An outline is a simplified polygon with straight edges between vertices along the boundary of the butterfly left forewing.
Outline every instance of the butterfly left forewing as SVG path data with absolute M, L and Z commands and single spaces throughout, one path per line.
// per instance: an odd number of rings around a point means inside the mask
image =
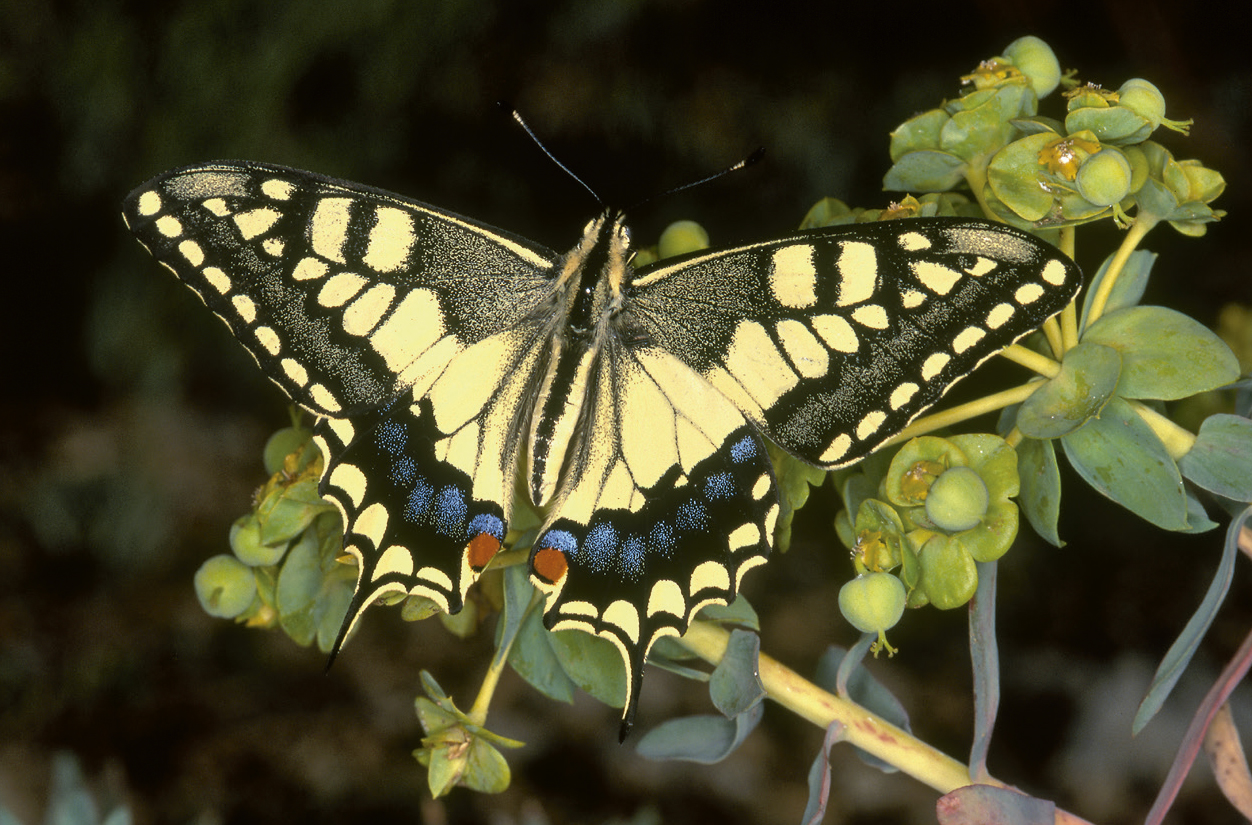
M 519 322 L 547 293 L 554 254 L 542 247 L 435 207 L 371 188 L 282 167 L 248 162 L 223 162 L 184 168 L 160 175 L 133 191 L 124 202 L 123 216 L 134 235 L 212 310 L 290 398 L 319 415 L 342 417 L 386 403 L 405 386 L 442 367 L 458 351 Z

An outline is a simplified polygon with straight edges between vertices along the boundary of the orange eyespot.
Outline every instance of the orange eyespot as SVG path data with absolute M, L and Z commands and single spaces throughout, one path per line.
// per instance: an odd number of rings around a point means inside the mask
M 502 543 L 494 536 L 484 532 L 477 535 L 468 543 L 468 559 L 471 569 L 477 571 L 484 569 L 500 549 Z
M 560 551 L 553 548 L 542 548 L 536 553 L 532 563 L 532 568 L 535 574 L 548 583 L 555 584 L 562 580 L 566 574 L 568 567 L 564 554 Z

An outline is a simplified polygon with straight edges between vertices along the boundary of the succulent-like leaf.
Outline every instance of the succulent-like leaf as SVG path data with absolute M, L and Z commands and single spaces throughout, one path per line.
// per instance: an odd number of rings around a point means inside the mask
M 1096 320 L 1084 334 L 1083 343 L 1108 346 L 1122 355 L 1121 375 L 1116 392 L 1125 398 L 1174 400 L 1223 386 L 1236 380 L 1239 375 L 1238 361 L 1227 345 L 1210 330 L 1182 313 L 1160 306 L 1135 306 L 1107 314 Z
M 1084 480 L 1099 492 L 1145 519 L 1165 529 L 1180 531 L 1188 529 L 1186 497 L 1178 467 L 1156 435 L 1124 399 L 1113 397 L 1106 405 L 1100 416 L 1061 439 L 1067 458 Z
M 1098 415 L 1113 394 L 1118 383 L 1122 359 L 1116 350 L 1084 341 L 1069 350 L 1064 356 L 1059 373 L 1047 381 L 1021 404 L 1017 418 L 1017 427 L 1028 437 L 1040 439 L 1056 438 L 1070 434 Z
M 1193 446 L 1178 462 L 1179 468 L 1187 479 L 1207 490 L 1232 500 L 1242 502 L 1252 502 L 1252 420 L 1237 415 L 1217 414 L 1209 417 L 1202 423 Z

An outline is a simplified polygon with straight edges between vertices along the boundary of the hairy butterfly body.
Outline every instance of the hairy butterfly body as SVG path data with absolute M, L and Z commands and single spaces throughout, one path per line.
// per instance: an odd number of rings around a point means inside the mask
M 779 505 L 762 435 L 803 460 L 829 469 L 855 462 L 890 438 L 977 365 L 1057 312 L 1075 295 L 1081 276 L 1068 258 L 1024 232 L 974 219 L 921 219 L 820 229 L 741 247 L 701 252 L 634 270 L 623 216 L 610 211 L 589 222 L 577 244 L 565 255 L 450 212 L 384 192 L 295 170 L 247 161 L 188 167 L 159 176 L 130 193 L 123 216 L 138 239 L 216 313 L 286 394 L 319 417 L 314 433 L 327 459 L 320 489 L 343 512 L 346 550 L 359 561 L 358 583 L 335 652 L 369 603 L 388 592 L 423 594 L 451 613 L 460 610 L 468 588 L 500 549 L 514 506 L 516 475 L 524 472 L 526 495 L 548 514 L 530 555 L 532 580 L 544 594 L 547 627 L 584 629 L 613 641 L 625 660 L 629 680 L 622 735 L 632 720 L 648 648 L 661 636 L 681 634 L 703 605 L 732 601 L 746 571 L 766 560 Z

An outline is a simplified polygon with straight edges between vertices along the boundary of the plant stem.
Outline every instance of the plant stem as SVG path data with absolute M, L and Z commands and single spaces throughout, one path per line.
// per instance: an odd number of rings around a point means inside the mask
M 1004 221 L 992 211 L 985 198 L 986 180 L 986 169 L 989 163 L 989 157 L 980 156 L 971 160 L 966 166 L 964 173 L 965 180 L 985 216 L 989 219 L 1003 223 Z
M 497 646 L 474 702 L 467 715 L 474 723 L 485 727 L 490 704 L 500 678 L 507 664 L 510 651 L 526 614 L 535 609 L 541 602 L 541 596 L 536 592 L 532 597 L 519 620 L 506 623 L 506 629 Z M 501 622 L 506 618 L 502 613 Z
M 759 653 L 759 676 L 769 698 L 822 729 L 826 729 L 837 720 L 843 725 L 842 741 L 849 743 L 881 759 L 921 782 L 945 794 L 973 783 L 967 766 L 857 704 L 823 690 L 764 653 Z M 696 620 L 677 641 L 706 662 L 715 665 L 724 657 L 730 634 L 717 624 Z M 1053 825 L 1091 825 L 1086 820 L 1057 807 Z M 989 776 L 979 779 L 978 784 L 1009 788 L 1005 783 Z
M 998 354 L 1003 357 L 1029 369 L 1047 378 L 1055 377 L 1060 372 L 1060 362 L 1017 344 L 1013 344 L 1007 347 Z
M 1062 330 L 1055 316 L 1044 321 L 1040 328 L 1040 332 L 1044 335 L 1055 358 L 1060 359 L 1065 351 L 1065 344 Z
M 821 689 L 762 652 L 759 657 L 760 678 L 770 698 L 824 730 L 835 720 L 844 724 L 846 741 L 882 759 L 922 782 L 944 793 L 972 783 L 966 766 L 860 706 Z M 679 642 L 706 661 L 715 664 L 723 658 L 729 637 L 728 632 L 711 622 L 695 621 Z
M 474 723 L 485 727 L 491 701 L 507 661 L 507 648 L 503 656 L 499 655 L 501 651 L 497 651 L 497 655 L 492 660 L 484 677 L 478 693 L 467 715 Z
M 1196 436 L 1189 431 L 1142 403 L 1131 399 L 1130 404 L 1139 416 L 1153 431 L 1161 441 L 1172 459 L 1177 460 L 1190 451 L 1196 440 Z
M 883 446 L 899 443 L 964 421 L 982 414 L 992 412 L 1022 401 L 1028 397 L 1040 386 L 1038 382 L 1032 382 L 1006 390 L 936 413 L 919 418 L 894 437 L 884 442 Z
M 1136 249 L 1143 238 L 1156 224 L 1159 219 L 1152 215 L 1140 212 L 1129 228 L 1122 242 L 1110 263 L 1092 299 L 1085 326 L 1089 328 L 1102 314 L 1113 288 L 1131 253 Z

